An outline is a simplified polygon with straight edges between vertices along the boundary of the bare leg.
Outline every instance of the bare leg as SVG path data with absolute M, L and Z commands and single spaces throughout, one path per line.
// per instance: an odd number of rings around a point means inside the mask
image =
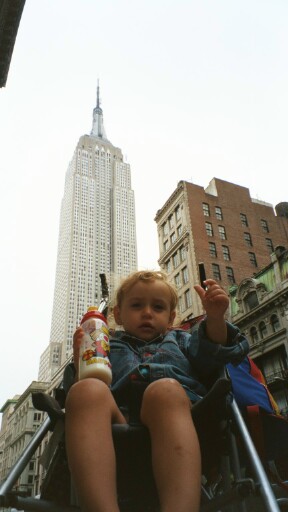
M 66 404 L 66 444 L 70 469 L 75 483 L 83 512 L 119 512 L 117 501 L 116 480 L 116 466 L 111 427 L 111 423 L 127 423 L 116 404 L 108 387 L 102 382 L 97 379 L 85 379 L 73 385 L 68 394 Z
M 141 412 L 141 420 L 149 428 L 152 446 L 152 463 L 162 512 L 198 512 L 200 504 L 201 472 L 201 458 L 198 437 L 191 416 L 191 404 L 181 385 L 173 379 L 161 379 L 150 384 L 144 393 Z

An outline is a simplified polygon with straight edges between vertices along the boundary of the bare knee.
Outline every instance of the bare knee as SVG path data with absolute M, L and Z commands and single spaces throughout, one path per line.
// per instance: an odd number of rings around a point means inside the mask
M 172 411 L 182 409 L 190 409 L 191 407 L 190 402 L 182 386 L 174 379 L 165 378 L 152 382 L 146 389 L 143 396 L 141 411 L 141 419 L 145 425 L 150 417 L 161 414 L 163 412 L 165 414 Z
M 106 384 L 101 381 L 97 379 L 88 378 L 79 381 L 72 385 L 68 393 L 65 406 L 67 412 L 76 408 L 79 410 L 79 408 L 85 408 L 87 405 L 91 407 L 91 404 L 107 404 L 111 401 L 112 397 L 111 393 L 109 389 Z

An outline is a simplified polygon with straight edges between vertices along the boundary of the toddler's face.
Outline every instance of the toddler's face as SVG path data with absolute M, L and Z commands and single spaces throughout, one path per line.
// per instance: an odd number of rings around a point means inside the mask
M 114 314 L 116 322 L 124 327 L 125 331 L 130 334 L 145 341 L 150 341 L 167 331 L 167 328 L 171 326 L 175 317 L 175 312 L 171 310 L 171 297 L 169 289 L 165 283 L 161 281 L 156 280 L 148 283 L 141 281 L 138 282 L 129 289 L 126 293 L 120 308 L 117 305 L 114 309 Z

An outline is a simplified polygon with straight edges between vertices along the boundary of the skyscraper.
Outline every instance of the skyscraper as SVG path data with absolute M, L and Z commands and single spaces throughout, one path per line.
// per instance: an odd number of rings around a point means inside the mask
M 104 127 L 102 110 L 100 106 L 99 85 L 97 85 L 97 104 L 93 111 L 93 121 L 91 133 L 80 137 L 66 174 L 64 194 L 61 207 L 55 286 L 50 339 L 49 345 L 42 355 L 40 361 L 39 380 L 50 380 L 54 372 L 71 354 L 73 333 L 87 307 L 99 303 L 101 296 L 101 288 L 100 273 L 105 273 L 112 294 L 120 279 L 137 268 L 137 256 L 134 193 L 131 187 L 131 178 L 130 165 L 123 161 L 122 151 L 113 145 L 107 138 Z

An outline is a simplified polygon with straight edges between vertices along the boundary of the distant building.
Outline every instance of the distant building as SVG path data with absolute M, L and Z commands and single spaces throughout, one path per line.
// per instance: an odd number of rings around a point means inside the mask
M 51 342 L 42 354 L 40 360 L 39 370 L 38 375 L 38 379 L 47 381 L 47 382 L 51 381 L 53 376 L 58 369 L 61 361 L 61 355 L 62 347 L 61 343 Z
M 103 114 L 100 102 L 98 85 L 97 90 L 97 104 L 93 111 L 93 121 L 91 133 L 80 137 L 67 171 L 61 210 L 56 273 L 50 340 L 50 344 L 41 357 L 38 379 L 49 381 L 54 371 L 71 355 L 73 334 L 88 306 L 99 304 L 101 297 L 101 283 L 99 274 L 106 273 L 111 295 L 121 279 L 137 268 L 137 254 L 134 194 L 131 185 L 130 165 L 123 160 L 122 152 L 108 140 L 104 129 Z
M 239 284 L 243 279 L 256 273 L 270 262 L 270 255 L 276 246 L 286 246 L 288 242 L 288 219 L 283 213 L 286 207 L 282 207 L 276 216 L 271 204 L 251 198 L 248 188 L 213 178 L 206 189 L 185 181 L 180 181 L 177 187 L 156 215 L 155 220 L 157 224 L 160 257 L 158 261 L 161 268 L 166 271 L 178 290 L 179 298 L 179 309 L 181 321 L 203 314 L 202 305 L 192 285 L 199 283 L 198 264 L 203 261 L 206 271 L 206 276 L 215 279 L 227 290 L 233 284 Z
M 251 357 L 262 371 L 266 379 L 267 384 L 275 399 L 282 414 L 288 418 L 288 250 L 279 245 L 271 255 L 271 262 L 259 272 L 243 280 L 238 286 L 234 286 L 230 289 L 231 303 L 231 320 L 245 335 L 249 341 Z
M 32 402 L 32 393 L 37 392 L 46 392 L 47 388 L 47 383 L 33 381 L 21 396 L 17 396 L 5 402 L 0 411 L 3 415 L 0 436 L 1 455 L 0 453 L 0 481 L 4 481 L 10 470 L 19 459 L 20 456 L 30 441 L 35 432 L 43 421 L 43 413 L 34 409 Z M 15 491 L 23 493 L 28 496 L 34 495 L 35 478 L 37 481 L 36 466 L 36 456 L 34 455 L 20 476 L 14 488 Z

